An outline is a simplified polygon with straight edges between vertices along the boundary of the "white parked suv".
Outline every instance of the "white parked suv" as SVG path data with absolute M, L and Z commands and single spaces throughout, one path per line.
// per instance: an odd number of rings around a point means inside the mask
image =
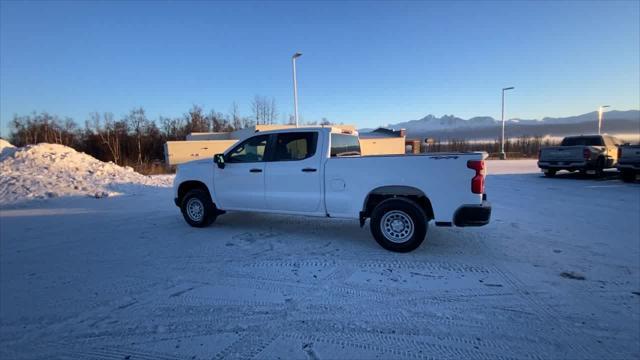
M 378 243 L 386 249 L 401 252 L 412 251 L 424 241 L 429 221 L 434 220 L 436 226 L 482 226 L 489 222 L 491 210 L 484 191 L 486 153 L 481 152 L 402 155 L 361 156 L 358 135 L 343 132 L 339 129 L 325 127 L 321 128 L 298 128 L 257 133 L 211 159 L 197 160 L 179 165 L 174 183 L 175 204 L 180 207 L 186 222 L 195 227 L 207 226 L 227 211 L 245 211 L 359 219 L 362 227 L 369 218 L 371 232 Z

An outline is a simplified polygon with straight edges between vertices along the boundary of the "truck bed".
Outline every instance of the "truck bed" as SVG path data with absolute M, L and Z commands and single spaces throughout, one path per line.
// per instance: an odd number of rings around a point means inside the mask
M 327 212 L 330 216 L 351 218 L 358 217 L 368 193 L 374 189 L 393 186 L 419 187 L 431 201 L 436 221 L 451 222 L 455 212 L 461 204 L 482 204 L 482 194 L 475 194 L 470 191 L 471 181 L 476 171 L 467 167 L 467 160 L 484 160 L 489 156 L 483 152 L 467 152 L 465 153 L 435 153 L 408 155 L 381 155 L 357 157 L 336 157 L 328 159 L 325 163 L 325 203 Z

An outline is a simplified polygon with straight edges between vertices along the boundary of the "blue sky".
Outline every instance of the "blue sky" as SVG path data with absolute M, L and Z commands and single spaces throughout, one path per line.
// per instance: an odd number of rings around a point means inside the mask
M 192 104 L 227 113 L 234 100 L 244 115 L 250 115 L 250 102 L 256 94 L 275 97 L 282 119 L 292 112 L 291 56 L 296 50 L 305 54 L 298 60 L 300 113 L 304 120 L 326 119 L 367 127 L 419 118 L 427 114 L 452 114 L 465 118 L 480 115 L 500 117 L 500 88 L 514 85 L 516 90 L 508 94 L 507 117 L 532 118 L 573 115 L 592 111 L 604 102 L 619 110 L 640 109 L 640 10 L 638 1 L 612 2 L 341 2 L 97 2 L 33 2 L 3 1 L 0 6 L 0 118 L 4 135 L 12 115 L 43 111 L 71 117 L 82 124 L 90 112 L 109 111 L 120 117 L 134 107 L 143 106 L 150 117 L 183 115 Z

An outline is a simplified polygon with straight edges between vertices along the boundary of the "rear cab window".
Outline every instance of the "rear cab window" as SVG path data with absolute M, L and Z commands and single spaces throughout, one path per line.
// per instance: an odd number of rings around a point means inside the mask
M 604 146 L 603 138 L 599 136 L 582 136 L 580 137 L 568 137 L 563 139 L 561 146 Z
M 361 150 L 359 140 L 357 136 L 341 134 L 331 133 L 331 150 L 330 157 L 357 156 L 361 155 Z

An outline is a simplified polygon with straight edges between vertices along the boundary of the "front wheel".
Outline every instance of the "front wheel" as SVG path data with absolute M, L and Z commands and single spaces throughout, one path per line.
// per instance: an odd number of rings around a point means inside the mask
M 217 214 L 215 206 L 211 200 L 210 196 L 206 191 L 199 189 L 195 189 L 188 192 L 183 198 L 181 204 L 181 211 L 186 222 L 193 227 L 206 227 L 215 221 Z
M 556 174 L 556 170 L 552 169 L 548 169 L 544 172 L 544 176 L 549 177 L 554 177 Z
M 394 198 L 385 200 L 376 206 L 372 213 L 370 227 L 372 234 L 378 243 L 385 249 L 396 252 L 409 252 L 416 249 L 424 241 L 428 226 L 426 216 L 423 210 L 414 202 L 410 200 L 401 198 Z

